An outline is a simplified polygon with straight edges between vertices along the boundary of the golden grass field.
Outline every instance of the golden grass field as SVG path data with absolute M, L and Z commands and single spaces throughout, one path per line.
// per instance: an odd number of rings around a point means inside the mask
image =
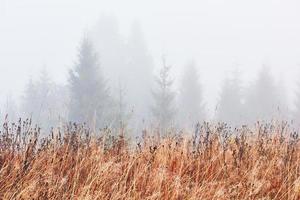
M 191 133 L 182 131 L 177 133 L 170 131 L 167 137 L 160 137 L 157 131 L 143 131 L 143 137 L 137 142 L 130 142 L 122 136 L 127 132 L 114 133 L 115 137 L 110 135 L 114 132 L 107 129 L 99 132 L 97 137 L 86 128 L 81 126 L 71 125 L 53 131 L 47 139 L 38 139 L 39 128 L 32 128 L 28 121 L 11 125 L 5 122 L 1 133 L 0 176 L 0 199 L 144 199 L 266 199 L 300 199 L 300 157 L 298 134 L 291 129 L 286 123 L 266 124 L 257 124 L 250 128 L 230 129 L 224 124 L 210 124 L 204 123 Z

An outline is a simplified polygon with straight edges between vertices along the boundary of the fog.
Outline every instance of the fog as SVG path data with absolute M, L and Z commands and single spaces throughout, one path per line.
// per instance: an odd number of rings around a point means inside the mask
M 273 77 L 275 82 L 285 86 L 286 96 L 282 97 L 288 102 L 289 109 L 294 110 L 296 100 L 295 96 L 300 72 L 300 2 L 296 0 L 254 0 L 250 1 L 226 0 L 181 1 L 177 0 L 152 1 L 130 0 L 125 1 L 117 0 L 88 0 L 84 1 L 76 0 L 0 0 L 0 97 L 3 107 L 9 98 L 13 97 L 19 106 L 26 86 L 30 78 L 38 81 L 42 69 L 46 69 L 51 80 L 58 85 L 68 85 L 69 72 L 77 61 L 78 53 L 82 40 L 86 36 L 91 37 L 99 56 L 99 62 L 112 93 L 116 92 L 119 82 L 123 83 L 129 96 L 135 82 L 117 81 L 121 79 L 130 79 L 130 73 L 121 72 L 119 68 L 108 67 L 116 54 L 123 54 L 116 51 L 107 40 L 101 41 L 100 34 L 107 31 L 98 27 L 106 23 L 105 27 L 112 25 L 119 35 L 120 43 L 127 45 L 130 40 L 132 28 L 137 24 L 141 33 L 141 40 L 145 46 L 145 54 L 149 55 L 153 68 L 144 69 L 150 76 L 157 76 L 162 65 L 162 56 L 164 56 L 168 65 L 172 66 L 171 76 L 174 81 L 173 89 L 175 93 L 179 93 L 180 83 L 185 66 L 193 61 L 197 70 L 202 88 L 203 101 L 207 108 L 207 116 L 211 119 L 215 117 L 224 80 L 238 70 L 242 86 L 249 86 L 255 81 L 263 65 L 267 66 Z M 123 65 L 119 58 L 113 66 Z M 127 52 L 130 47 L 125 47 L 119 52 Z M 146 102 L 142 100 L 136 104 Z M 141 112 L 147 112 L 140 108 Z M 107 19 L 103 24 L 103 19 Z

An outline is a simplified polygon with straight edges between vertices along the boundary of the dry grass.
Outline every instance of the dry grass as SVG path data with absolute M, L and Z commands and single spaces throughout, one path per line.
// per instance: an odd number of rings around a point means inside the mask
M 211 125 L 207 124 L 198 125 L 193 137 L 183 136 L 179 134 L 164 138 L 159 138 L 145 131 L 140 143 L 130 146 L 123 137 L 112 138 L 109 130 L 102 130 L 99 137 L 93 137 L 87 129 L 81 126 L 70 125 L 61 130 L 53 131 L 47 140 L 38 140 L 39 134 L 39 128 L 31 128 L 29 120 L 13 125 L 4 124 L 0 144 L 0 199 L 7 199 L 167 199 L 300 199 L 300 157 L 298 134 L 293 132 L 284 122 L 275 126 L 271 124 L 258 124 L 250 130 L 246 127 L 239 129 L 232 130 L 224 124 Z

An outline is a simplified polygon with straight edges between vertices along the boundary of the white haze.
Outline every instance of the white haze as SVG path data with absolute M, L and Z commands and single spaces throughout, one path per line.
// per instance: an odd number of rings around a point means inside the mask
M 204 89 L 204 98 L 211 111 L 214 108 L 222 81 L 226 75 L 236 68 L 239 68 L 243 75 L 242 79 L 247 83 L 253 79 L 262 64 L 268 64 L 277 80 L 284 80 L 289 92 L 289 101 L 292 106 L 295 85 L 300 74 L 300 11 L 300 0 L 253 0 L 249 1 L 233 0 L 154 0 L 150 1 L 134 0 L 13 0 L 0 0 L 0 94 L 3 102 L 9 93 L 19 99 L 30 76 L 37 77 L 42 68 L 46 67 L 52 79 L 61 84 L 67 83 L 68 72 L 76 59 L 79 43 L 84 34 L 93 28 L 99 18 L 103 15 L 112 15 L 118 20 L 120 32 L 124 35 L 128 34 L 131 23 L 137 20 L 141 25 L 150 51 L 156 63 L 156 68 L 160 66 L 160 59 L 162 54 L 167 55 L 168 62 L 174 67 L 174 76 L 179 80 L 180 74 L 184 65 L 191 60 L 196 61 L 199 72 Z

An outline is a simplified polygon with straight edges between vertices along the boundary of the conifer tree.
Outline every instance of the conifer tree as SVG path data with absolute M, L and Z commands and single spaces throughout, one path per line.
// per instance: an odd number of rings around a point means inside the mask
M 281 93 L 274 80 L 272 76 L 268 67 L 264 65 L 258 75 L 258 77 L 256 81 L 249 89 L 246 100 L 246 105 L 245 107 L 247 112 L 248 118 L 251 122 L 259 120 L 270 120 L 278 117 L 278 111 L 282 109 L 287 107 L 286 97 L 282 97 Z
M 83 122 L 87 123 L 91 126 L 98 127 L 102 127 L 108 125 L 108 114 L 107 110 L 110 105 L 110 99 L 107 86 L 103 76 L 100 70 L 100 64 L 97 55 L 94 50 L 91 42 L 88 38 L 84 38 L 81 44 L 79 51 L 78 57 L 78 61 L 74 67 L 70 72 L 69 85 L 70 83 L 70 97 L 69 120 L 77 122 Z
M 157 89 L 151 92 L 154 100 L 155 105 L 152 108 L 152 112 L 158 125 L 163 131 L 164 132 L 172 123 L 174 119 L 175 115 L 175 108 L 174 103 L 175 97 L 175 93 L 172 89 L 173 84 L 173 80 L 170 77 L 170 71 L 171 67 L 166 64 L 166 60 L 163 56 L 162 63 L 163 65 L 160 71 L 160 73 L 156 80 L 157 85 Z
M 185 68 L 182 79 L 181 83 L 179 99 L 180 111 L 180 122 L 185 124 L 186 125 L 190 128 L 196 124 L 198 122 L 202 122 L 205 118 L 205 108 L 203 100 L 202 88 L 199 82 L 199 78 L 197 70 L 194 62 L 190 62 Z
M 217 118 L 218 120 L 223 122 L 227 122 L 231 125 L 235 126 L 240 125 L 243 121 L 245 117 L 245 114 L 243 109 L 242 98 L 243 100 L 241 83 L 239 78 L 240 74 L 237 70 L 232 75 L 232 77 L 227 77 L 224 81 L 221 92 L 218 104 L 217 114 Z

